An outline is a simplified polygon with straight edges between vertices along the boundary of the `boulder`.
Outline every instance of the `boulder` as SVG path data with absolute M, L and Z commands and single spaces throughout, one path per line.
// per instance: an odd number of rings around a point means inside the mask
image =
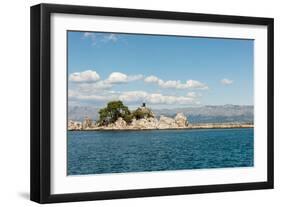
M 136 121 L 136 120 L 137 119 L 133 118 L 129 126 L 131 128 L 135 128 L 137 124 Z
M 174 119 L 176 124 L 179 126 L 177 127 L 184 127 L 188 126 L 188 121 L 186 116 L 182 113 L 177 113 L 177 114 Z
M 123 129 L 127 127 L 127 125 L 126 121 L 122 120 L 124 119 L 120 117 L 116 120 L 118 121 L 115 121 L 114 126 L 114 128 L 121 129 Z
M 158 124 L 158 120 L 155 118 L 149 117 L 151 118 L 144 118 L 136 120 L 137 119 L 133 119 L 131 125 L 130 123 L 130 128 L 135 129 L 156 129 Z
M 162 129 L 176 128 L 178 127 L 174 119 L 169 117 L 166 117 L 162 115 L 163 116 L 160 116 L 159 122 L 157 128 Z
M 68 130 L 82 130 L 82 122 L 74 121 L 70 120 L 69 122 L 68 120 Z
M 94 125 L 92 119 L 90 119 L 90 118 L 86 116 L 83 122 L 82 127 L 82 128 L 88 130 L 86 129 L 90 129 L 94 127 Z
M 157 127 L 159 123 L 159 122 L 156 118 L 152 117 L 151 117 L 147 119 L 147 123 L 149 128 L 157 128 Z

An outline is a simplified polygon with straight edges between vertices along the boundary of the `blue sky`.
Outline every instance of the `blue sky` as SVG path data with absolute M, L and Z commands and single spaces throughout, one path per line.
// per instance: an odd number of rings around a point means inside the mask
M 219 105 L 230 104 L 253 105 L 253 40 L 185 37 L 177 36 L 151 35 L 87 32 L 74 32 L 68 31 L 68 67 L 69 105 L 93 105 L 98 107 L 103 106 L 107 101 L 119 99 L 132 108 L 145 102 L 153 108 L 166 108 L 207 105 Z

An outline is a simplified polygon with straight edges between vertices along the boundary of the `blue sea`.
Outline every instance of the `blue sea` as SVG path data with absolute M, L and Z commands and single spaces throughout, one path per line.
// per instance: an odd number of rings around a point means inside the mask
M 114 173 L 137 172 L 172 170 L 195 169 L 221 168 L 238 167 L 249 167 L 254 165 L 254 155 L 253 148 L 254 144 L 253 135 L 253 128 L 242 128 L 240 129 L 209 129 L 175 130 L 160 130 L 138 131 L 68 131 L 67 156 L 67 171 L 68 175 L 80 175 L 91 174 Z

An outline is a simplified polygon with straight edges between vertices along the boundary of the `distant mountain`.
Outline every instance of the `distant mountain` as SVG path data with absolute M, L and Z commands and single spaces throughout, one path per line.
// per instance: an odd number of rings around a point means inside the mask
M 99 115 L 98 116 L 98 112 L 100 108 L 96 108 L 92 106 L 69 106 L 68 109 L 68 120 L 72 120 L 81 121 L 87 116 L 94 120 L 97 120 Z
M 190 123 L 209 123 L 238 122 L 248 122 L 253 123 L 253 117 L 254 119 L 253 110 L 254 109 L 252 105 L 205 105 L 207 106 L 194 107 L 190 107 L 171 109 L 158 109 L 152 108 L 152 110 L 158 118 L 161 115 L 173 117 L 178 113 L 182 112 L 187 116 Z M 68 119 L 73 120 L 82 121 L 86 115 L 94 120 L 98 120 L 98 113 L 99 109 L 92 106 L 69 106 L 68 111 Z
M 156 115 L 156 116 L 160 116 L 162 114 L 168 116 L 175 116 L 177 112 L 178 113 L 181 112 L 185 114 L 188 118 L 188 120 L 192 123 L 209 123 L 214 122 L 218 123 L 227 122 L 249 122 L 253 123 L 253 106 L 251 105 L 205 105 L 207 106 L 195 107 L 182 108 L 172 109 L 157 109 L 153 110 Z

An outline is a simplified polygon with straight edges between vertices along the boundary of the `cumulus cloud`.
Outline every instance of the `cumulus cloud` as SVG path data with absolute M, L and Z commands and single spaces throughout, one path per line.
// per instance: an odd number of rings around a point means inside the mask
M 77 72 L 70 74 L 69 79 L 70 81 L 77 82 L 95 82 L 99 80 L 100 78 L 99 74 L 95 71 L 89 70 L 81 72 Z
M 69 96 L 70 100 L 79 101 L 90 101 L 101 103 L 112 100 L 121 100 L 128 104 L 138 104 L 142 102 L 145 102 L 152 105 L 170 105 L 175 104 L 184 105 L 197 104 L 200 102 L 197 100 L 200 96 L 200 94 L 195 92 L 189 92 L 184 95 L 178 95 L 175 93 L 167 95 L 162 92 L 148 92 L 140 90 L 138 91 L 115 91 L 111 89 L 116 85 L 125 84 L 134 81 L 143 79 L 147 83 L 153 83 L 158 85 L 163 88 L 186 89 L 186 88 L 191 89 L 205 89 L 208 87 L 206 85 L 198 81 L 193 80 L 189 80 L 183 83 L 178 80 L 172 80 L 164 81 L 155 76 L 149 76 L 144 79 L 143 75 L 139 74 L 133 75 L 129 75 L 119 72 L 112 72 L 107 78 L 103 79 L 100 78 L 99 74 L 95 71 L 88 70 L 88 71 L 79 72 L 70 74 L 69 79 L 71 82 L 69 83 L 75 82 L 75 84 L 70 84 L 69 89 Z
M 115 34 L 111 33 L 111 34 L 104 35 L 103 38 L 104 41 L 111 41 L 116 42 L 118 40 L 118 36 Z
M 103 91 L 111 88 L 112 86 L 113 85 L 102 80 L 97 82 L 91 83 L 82 83 L 76 86 L 76 88 L 79 92 L 84 93 L 89 93 Z
M 128 78 L 129 77 L 125 74 L 118 72 L 114 72 L 110 74 L 107 80 L 109 83 L 123 83 L 127 82 Z
M 154 104 L 187 104 L 192 104 L 194 101 L 194 99 L 189 97 L 181 96 L 170 96 L 164 95 L 157 93 L 155 94 L 150 94 L 147 98 L 147 102 Z
M 118 72 L 114 72 L 110 74 L 107 80 L 104 80 L 107 82 L 112 84 L 127 83 L 127 82 L 139 80 L 143 78 L 143 75 L 139 74 L 140 75 L 134 75 L 130 76 L 123 73 Z
M 143 78 L 143 75 L 139 74 L 135 75 L 129 75 L 122 73 L 118 72 L 114 72 L 109 75 L 107 79 L 101 80 L 99 75 L 96 71 L 88 70 L 86 71 L 80 72 L 76 72 L 69 75 L 69 81 L 78 84 L 76 87 L 81 91 L 93 91 L 109 89 L 113 86 L 117 84 L 122 84 L 130 82 L 139 80 Z
M 159 83 L 157 82 L 161 80 L 157 77 L 152 75 L 153 76 L 149 76 L 144 79 L 145 82 L 150 83 Z
M 102 101 L 106 101 L 110 100 L 110 97 L 105 96 L 101 95 L 97 95 L 91 94 L 93 95 L 78 95 L 77 98 L 81 100 L 89 100 Z
M 74 89 L 69 89 L 68 91 L 68 95 L 69 101 L 86 101 L 103 102 L 112 100 L 112 96 L 107 92 L 103 91 L 86 91 Z M 115 94 L 113 97 L 117 98 L 117 96 Z
M 174 105 L 172 104 L 183 105 L 197 104 L 200 102 L 194 97 L 186 96 L 164 95 L 160 93 L 149 93 L 145 91 L 122 91 L 124 92 L 116 91 L 110 91 L 98 93 L 86 93 L 76 92 L 69 90 L 69 96 L 70 100 L 91 101 L 99 102 L 103 102 L 115 100 L 120 100 L 126 103 L 127 104 L 138 104 L 144 102 L 153 105 L 161 104 L 166 105 Z
M 83 32 L 83 37 L 89 37 L 94 36 L 94 33 L 86 32 L 84 34 Z
M 180 81 L 170 80 L 167 81 L 159 80 L 158 85 L 162 87 L 163 88 L 177 88 L 175 89 L 183 88 L 184 86 Z
M 208 89 L 208 86 L 205 84 L 195 80 L 188 80 L 184 83 L 183 83 L 179 80 L 171 80 L 165 81 L 155 76 L 149 76 L 144 79 L 144 81 L 147 83 L 155 83 L 159 85 L 160 87 L 165 88 L 183 89 L 191 89 L 189 88 L 198 89 Z
M 235 81 L 225 78 L 221 80 L 221 83 L 224 85 L 230 85 Z
M 188 92 L 187 95 L 188 97 L 197 98 L 195 97 L 200 97 L 201 95 L 201 94 L 194 92 Z
M 95 45 L 100 42 L 103 43 L 112 42 L 116 42 L 119 38 L 120 37 L 116 34 L 112 33 L 105 33 L 89 32 L 84 32 L 82 38 L 85 39 L 89 39 L 91 40 L 93 45 Z
M 135 75 L 129 75 L 128 78 L 129 83 L 130 81 L 134 81 L 143 79 L 144 76 L 142 74 L 139 74 Z
M 141 91 L 130 91 L 126 92 L 122 92 L 120 96 L 119 97 L 120 100 L 128 102 L 141 102 L 145 101 L 146 95 L 147 97 L 147 92 Z
M 130 91 L 126 92 L 123 92 L 118 98 L 123 101 L 129 103 L 133 102 L 136 103 L 141 102 L 145 102 L 151 104 L 192 104 L 196 103 L 196 101 L 193 97 L 183 96 L 178 96 L 164 95 L 160 93 L 148 93 L 144 91 Z
M 208 89 L 208 86 L 205 84 L 195 80 L 188 80 L 187 82 L 186 80 L 185 87 L 188 88 L 203 89 Z

